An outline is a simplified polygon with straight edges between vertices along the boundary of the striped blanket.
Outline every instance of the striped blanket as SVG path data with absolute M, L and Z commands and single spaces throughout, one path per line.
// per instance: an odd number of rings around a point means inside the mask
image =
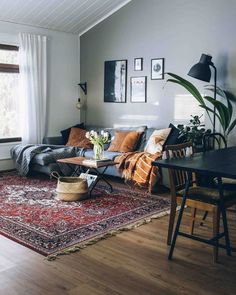
M 122 177 L 127 180 L 131 180 L 136 185 L 147 188 L 150 193 L 153 188 L 161 179 L 159 171 L 157 167 L 152 166 L 152 162 L 156 160 L 161 157 L 161 153 L 151 154 L 144 152 L 128 152 L 116 157 L 114 161 L 118 163 L 117 166 L 119 170 Z

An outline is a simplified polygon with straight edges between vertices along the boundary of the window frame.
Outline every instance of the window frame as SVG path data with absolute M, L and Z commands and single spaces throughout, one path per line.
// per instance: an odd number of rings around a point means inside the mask
M 12 64 L 0 63 L 0 72 L 3 73 L 19 73 L 19 65 L 15 64 Z M 19 51 L 19 47 L 17 46 L 4 44 L 0 44 L 0 50 L 17 51 Z M 0 143 L 17 142 L 21 141 L 23 139 L 20 137 L 2 138 L 0 136 Z

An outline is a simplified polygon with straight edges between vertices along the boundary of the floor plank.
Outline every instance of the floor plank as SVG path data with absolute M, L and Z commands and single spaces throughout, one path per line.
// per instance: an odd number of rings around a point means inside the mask
M 55 261 L 48 261 L 42 256 L 4 237 L 0 236 L 0 294 L 21 295 L 35 295 L 40 294 L 51 295 L 55 294 L 72 295 L 99 295 L 103 294 L 116 295 L 154 295 L 159 294 L 163 295 L 182 294 L 217 295 L 236 294 L 236 253 L 231 257 L 227 257 L 224 250 L 220 249 L 220 261 L 217 265 L 212 263 L 212 250 L 210 246 L 186 239 L 182 237 L 178 238 L 173 260 L 168 262 L 167 257 L 169 248 L 166 244 L 166 238 L 168 222 L 168 215 L 133 230 L 124 232 L 116 236 L 103 240 L 76 253 L 61 257 Z M 232 244 L 236 247 L 236 214 L 231 211 L 228 215 Z M 201 234 L 211 235 L 211 222 L 200 228 Z M 184 219 L 183 230 L 188 230 L 188 214 Z

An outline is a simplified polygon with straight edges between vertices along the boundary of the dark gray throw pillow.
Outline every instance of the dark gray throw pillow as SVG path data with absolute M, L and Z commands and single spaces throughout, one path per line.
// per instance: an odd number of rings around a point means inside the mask
M 85 123 L 80 123 L 78 124 L 77 124 L 64 130 L 60 131 L 60 132 L 62 136 L 64 146 L 68 141 L 71 129 L 72 128 L 76 128 L 85 129 L 84 124 Z
M 170 123 L 168 127 L 172 129 L 171 130 L 164 144 L 163 148 L 163 150 L 166 145 L 171 145 L 178 144 L 178 139 L 180 135 L 180 130 L 172 124 Z

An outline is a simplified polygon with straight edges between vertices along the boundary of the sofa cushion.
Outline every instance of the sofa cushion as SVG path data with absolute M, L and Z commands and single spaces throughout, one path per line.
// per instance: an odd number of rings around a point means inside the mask
M 129 131 L 116 131 L 115 134 L 114 138 L 111 143 L 109 148 L 108 149 L 109 152 L 113 152 L 120 151 L 121 146 L 126 137 L 129 133 Z
M 116 131 L 136 131 L 142 133 L 140 137 L 137 145 L 136 148 L 139 151 L 143 151 L 145 144 L 145 133 L 147 129 L 147 126 L 136 126 L 128 127 L 130 126 L 126 126 L 124 127 L 106 128 L 104 128 L 104 131 L 108 131 L 112 138 L 114 136 Z
M 180 130 L 173 125 L 174 124 L 169 124 L 169 128 L 171 128 L 171 130 L 164 144 L 164 148 L 167 145 L 173 145 L 179 143 L 178 140 L 178 139 L 180 135 Z
M 121 155 L 121 153 L 119 152 L 114 152 L 104 151 L 104 158 L 110 159 L 112 160 L 117 156 Z M 94 156 L 93 150 L 86 150 L 84 154 L 85 157 L 89 158 L 93 158 Z
M 140 137 L 142 133 L 141 132 L 131 131 L 116 131 L 115 134 L 115 136 L 109 148 L 108 147 L 108 151 L 110 151 L 117 152 L 115 151 L 122 152 L 130 152 L 135 151 Z
M 48 148 L 44 150 L 46 151 L 35 155 L 31 162 L 31 163 L 40 165 L 42 166 L 47 165 L 51 163 L 55 163 L 57 158 L 58 158 L 57 155 L 59 155 L 63 153 L 63 157 L 62 155 L 61 158 L 65 158 L 72 157 L 71 150 L 64 147 L 56 149 L 52 149 Z
M 70 134 L 71 128 L 74 128 L 72 127 L 77 128 L 84 129 L 84 123 L 80 123 L 78 124 L 77 124 L 73 126 L 68 128 L 61 131 L 60 130 L 62 137 L 62 144 L 66 145 L 65 144 L 69 141 L 68 140 Z
M 71 128 L 71 129 L 68 141 L 66 145 L 69 146 L 75 146 L 77 147 L 91 149 L 93 146 L 89 139 L 86 136 L 86 130 L 78 128 L 73 128 L 75 127 Z
M 160 152 L 162 152 L 163 148 L 163 146 L 171 130 L 171 128 L 167 128 L 165 129 L 155 130 L 150 137 L 145 147 L 144 151 L 150 153 L 150 154 L 154 154 Z

